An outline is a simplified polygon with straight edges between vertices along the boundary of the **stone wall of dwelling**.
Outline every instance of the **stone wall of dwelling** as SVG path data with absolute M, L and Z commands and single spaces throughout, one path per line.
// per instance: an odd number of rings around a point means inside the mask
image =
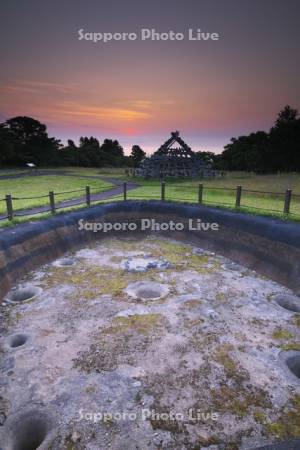
M 0 233 L 0 299 L 4 296 L 10 288 L 28 272 L 63 255 L 67 251 L 87 245 L 91 242 L 108 237 L 112 237 L 112 233 L 108 233 L 79 230 L 79 220 L 91 222 L 135 222 L 138 229 L 142 218 L 152 218 L 161 223 L 172 220 L 184 224 L 184 231 L 170 231 L 155 233 L 192 244 L 219 253 L 293 289 L 296 294 L 300 295 L 300 225 L 273 219 L 254 216 L 198 205 L 179 204 L 157 201 L 122 201 L 93 207 L 76 212 L 67 213 L 46 220 L 18 225 L 12 228 L 2 229 Z M 188 230 L 188 219 L 219 224 L 219 231 L 206 231 Z M 113 232 L 113 236 L 141 238 L 152 232 L 148 231 Z

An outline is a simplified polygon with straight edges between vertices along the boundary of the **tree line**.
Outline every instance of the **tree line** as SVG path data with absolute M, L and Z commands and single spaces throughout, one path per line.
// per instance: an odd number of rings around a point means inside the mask
M 81 137 L 78 146 L 72 140 L 68 140 L 67 145 L 63 146 L 58 139 L 48 136 L 46 125 L 30 117 L 15 117 L 0 124 L 0 167 L 23 166 L 27 163 L 33 163 L 39 166 L 69 166 L 102 167 L 106 166 L 119 167 L 137 167 L 147 154 L 138 145 L 134 145 L 129 156 L 124 155 L 124 151 L 118 140 L 105 139 L 101 145 L 95 137 Z M 300 171 L 300 120 L 298 111 L 287 105 L 278 115 L 274 124 L 269 132 L 257 131 L 245 136 L 235 137 L 224 147 L 224 151 L 218 155 L 208 151 L 197 152 L 198 157 L 203 159 L 215 169 L 228 170 L 253 171 L 259 173 L 270 173 L 280 171 L 288 172 L 293 171 Z
M 284 109 L 280 111 L 274 124 L 268 133 L 264 131 L 257 131 L 245 136 L 241 136 L 237 138 L 232 138 L 230 143 L 224 147 L 222 154 L 213 156 L 213 161 L 216 169 L 227 170 L 253 171 L 257 173 L 266 173 L 300 171 L 300 120 L 298 110 L 287 105 Z
M 5 167 L 14 166 L 23 166 L 27 163 L 33 163 L 37 166 L 72 166 L 95 167 L 111 166 L 114 167 L 137 167 L 146 154 L 138 145 L 134 145 L 129 156 L 124 155 L 124 150 L 117 140 L 105 139 L 101 145 L 97 139 L 93 137 L 81 137 L 77 147 L 73 141 L 69 139 L 66 146 L 62 145 L 60 140 L 48 136 L 46 125 L 42 124 L 37 120 L 30 117 L 19 116 L 8 120 L 0 124 L 0 166 Z

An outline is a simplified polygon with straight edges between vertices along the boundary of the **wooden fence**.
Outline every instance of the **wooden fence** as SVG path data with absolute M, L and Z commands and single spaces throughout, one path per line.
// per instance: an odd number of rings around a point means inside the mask
M 195 194 L 195 201 L 178 197 L 166 196 L 168 186 L 175 188 L 177 186 L 173 184 L 167 185 L 165 181 L 156 185 L 159 189 L 159 195 L 155 197 L 151 191 L 151 195 L 143 195 L 137 196 L 133 195 L 129 195 L 126 182 L 123 182 L 123 194 L 113 196 L 107 199 L 121 199 L 125 201 L 136 198 L 141 199 L 158 199 L 162 201 L 171 200 L 186 201 L 201 204 L 216 204 L 220 206 L 230 206 L 239 211 L 242 206 L 251 207 L 250 205 L 242 205 L 243 195 L 249 193 L 253 193 L 259 195 L 277 195 L 282 197 L 282 206 L 281 210 L 269 210 L 265 208 L 261 208 L 256 206 L 251 206 L 254 208 L 266 212 L 271 211 L 288 216 L 291 212 L 291 203 L 294 196 L 291 189 L 288 189 L 284 192 L 266 192 L 243 189 L 241 185 L 236 186 L 236 188 L 206 187 L 202 184 L 198 184 L 197 191 Z M 50 191 L 48 195 L 44 195 L 35 197 L 15 197 L 8 193 L 2 201 L 6 201 L 6 216 L 0 217 L 1 220 L 5 219 L 12 220 L 17 216 L 24 216 L 42 213 L 47 211 L 54 215 L 58 209 L 62 209 L 66 207 L 85 204 L 89 208 L 93 202 L 92 200 L 90 186 L 73 191 L 59 192 Z M 230 191 L 233 196 L 234 203 L 230 205 L 223 202 L 204 201 L 205 188 L 209 191 L 218 190 L 223 192 Z M 14 201 L 21 200 L 41 199 L 42 198 L 48 198 L 48 202 L 38 207 L 19 210 L 14 209 Z M 82 200 L 72 204 L 64 206 L 56 201 L 56 196 L 66 194 L 74 193 L 77 192 L 82 192 Z M 152 190 L 154 186 L 139 186 L 145 188 L 147 187 Z M 298 198 L 300 203 L 300 195 L 295 195 L 295 198 Z M 63 201 L 72 203 L 72 199 Z M 177 185 L 178 188 L 182 188 L 182 185 Z M 94 200 L 94 202 L 99 202 L 99 200 Z M 35 212 L 32 212 L 34 208 Z

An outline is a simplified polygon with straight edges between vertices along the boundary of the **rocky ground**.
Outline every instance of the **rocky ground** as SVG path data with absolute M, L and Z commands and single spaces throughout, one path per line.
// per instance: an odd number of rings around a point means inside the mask
M 43 441 L 52 449 L 176 450 L 183 449 L 251 449 L 267 443 L 300 436 L 300 384 L 296 369 L 293 374 L 286 365 L 286 355 L 297 355 L 300 350 L 299 337 L 300 315 L 278 305 L 279 296 L 295 303 L 299 301 L 288 289 L 222 257 L 191 246 L 164 240 L 149 238 L 141 241 L 110 240 L 68 255 L 27 276 L 7 297 L 2 308 L 8 318 L 6 333 L 1 341 L 1 378 L 2 398 L 1 413 L 3 450 L 23 450 L 20 440 L 27 439 L 26 450 L 33 450 Z M 27 292 L 33 296 L 31 300 L 26 301 Z

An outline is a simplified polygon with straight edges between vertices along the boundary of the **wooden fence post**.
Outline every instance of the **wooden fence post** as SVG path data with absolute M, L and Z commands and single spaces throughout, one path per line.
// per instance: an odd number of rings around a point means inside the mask
M 7 216 L 9 220 L 12 220 L 14 216 L 13 208 L 12 197 L 9 193 L 8 195 L 7 193 L 6 198 Z
M 292 194 L 292 190 L 291 189 L 287 189 L 285 194 L 284 207 L 284 214 L 289 214 L 290 212 L 290 207 Z
M 125 181 L 123 184 L 123 198 L 125 202 L 127 199 L 127 184 Z
M 86 201 L 87 207 L 90 207 L 91 205 L 91 199 L 90 190 L 90 186 L 87 185 L 86 188 Z
M 165 182 L 161 182 L 161 200 L 164 201 L 165 199 Z
M 55 202 L 54 191 L 49 191 L 50 208 L 52 214 L 55 214 Z
M 241 202 L 242 186 L 240 185 L 238 185 L 236 189 L 236 208 L 240 208 Z
M 203 184 L 199 184 L 198 189 L 198 203 L 202 204 L 203 200 Z

